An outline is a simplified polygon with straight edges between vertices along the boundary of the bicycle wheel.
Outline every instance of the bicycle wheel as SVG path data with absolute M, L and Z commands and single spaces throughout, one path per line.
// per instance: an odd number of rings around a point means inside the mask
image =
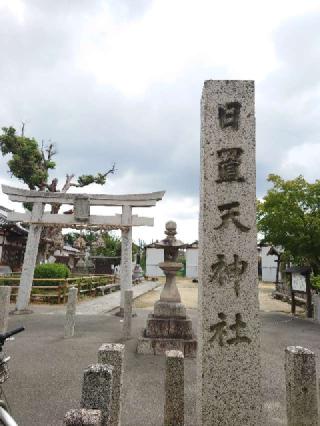
M 10 414 L 2 407 L 0 407 L 0 425 L 3 426 L 18 426 L 17 424 Z

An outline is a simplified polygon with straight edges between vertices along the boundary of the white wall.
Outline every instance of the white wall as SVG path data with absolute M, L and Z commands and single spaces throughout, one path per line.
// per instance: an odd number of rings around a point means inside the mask
M 164 276 L 164 275 L 163 271 L 159 268 L 158 264 L 164 261 L 164 251 L 163 249 L 151 248 L 147 248 L 146 251 L 146 275 L 151 277 L 155 277 Z
M 276 280 L 277 263 L 274 261 L 278 259 L 278 257 L 274 255 L 267 255 L 268 251 L 270 250 L 270 246 L 265 246 L 267 247 L 262 246 L 264 247 L 261 247 L 261 251 L 262 273 L 262 281 L 267 282 L 275 282 Z M 281 280 L 281 275 L 279 271 L 279 280 Z
M 189 278 L 198 278 L 198 249 L 194 248 L 188 248 L 186 251 L 186 277 Z

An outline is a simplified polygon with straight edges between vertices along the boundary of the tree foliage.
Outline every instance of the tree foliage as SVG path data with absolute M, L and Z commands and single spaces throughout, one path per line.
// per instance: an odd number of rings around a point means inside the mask
M 97 254 L 95 255 L 100 255 L 112 257 L 121 257 L 121 239 L 115 235 L 114 235 L 110 233 L 104 233 L 102 236 L 103 239 L 105 244 L 104 247 L 100 247 L 96 249 L 95 253 Z
M 16 135 L 16 130 L 12 127 L 2 127 L 3 132 L 0 136 L 0 149 L 3 156 L 12 155 L 8 162 L 9 169 L 11 174 L 28 185 L 29 189 L 45 190 L 53 192 L 58 191 L 57 185 L 59 181 L 54 177 L 49 184 L 49 171 L 56 168 L 56 164 L 52 159 L 56 152 L 54 145 L 51 143 L 45 147 L 42 142 L 41 148 L 35 138 L 28 138 L 24 136 L 24 126 L 21 136 Z M 115 173 L 115 165 L 110 169 L 104 173 L 98 173 L 95 175 L 82 175 L 77 178 L 76 182 L 73 182 L 75 174 L 66 174 L 66 180 L 60 192 L 66 192 L 71 187 L 83 187 L 94 183 L 104 185 L 109 174 Z
M 112 232 L 105 232 L 101 235 L 104 242 L 104 246 L 100 247 L 95 247 L 95 243 L 99 237 L 99 232 L 89 231 L 82 232 L 82 237 L 87 241 L 87 245 L 91 247 L 90 251 L 91 255 L 100 255 L 110 257 L 121 257 L 121 238 L 120 238 Z M 79 233 L 75 232 L 70 232 L 64 235 L 64 239 L 66 243 L 72 246 L 77 238 L 79 237 Z M 142 250 L 139 240 L 139 245 L 132 243 L 132 252 L 134 256 L 137 253 Z
M 301 176 L 291 180 L 284 180 L 280 176 L 271 174 L 268 179 L 274 186 L 267 193 L 262 202 L 258 201 L 257 210 L 257 218 L 258 230 L 264 237 L 263 242 L 278 246 L 282 246 L 286 253 L 297 265 L 310 265 L 317 274 L 320 270 L 320 179 L 313 183 L 309 183 Z
M 47 149 L 47 157 L 44 150 L 40 150 L 37 142 L 33 137 L 32 139 L 22 136 L 16 136 L 16 130 L 12 127 L 2 127 L 3 134 L 0 137 L 0 147 L 3 157 L 11 153 L 11 159 L 9 159 L 8 164 L 11 174 L 28 185 L 30 189 L 44 189 L 46 182 L 48 181 L 49 175 L 48 171 L 55 168 L 56 164 L 51 159 L 54 154 L 52 143 Z

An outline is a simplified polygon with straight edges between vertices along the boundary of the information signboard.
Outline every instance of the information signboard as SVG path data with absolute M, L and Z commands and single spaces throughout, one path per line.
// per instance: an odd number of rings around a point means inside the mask
M 306 292 L 306 277 L 303 275 L 299 273 L 292 273 L 292 289 L 293 291 Z

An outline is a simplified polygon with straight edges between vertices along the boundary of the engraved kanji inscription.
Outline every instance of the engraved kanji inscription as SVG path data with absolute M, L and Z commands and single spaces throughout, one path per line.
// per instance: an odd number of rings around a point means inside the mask
M 235 314 L 235 323 L 227 327 L 227 317 L 222 311 L 218 315 L 220 321 L 214 324 L 209 326 L 209 332 L 214 334 L 209 338 L 209 343 L 217 342 L 222 348 L 226 343 L 229 345 L 236 345 L 240 343 L 251 343 L 251 339 L 245 335 L 244 331 L 248 325 L 243 321 L 240 313 Z M 228 333 L 232 333 L 233 337 L 227 338 Z
M 238 255 L 234 255 L 234 260 L 232 264 L 227 264 L 225 260 L 225 255 L 221 254 L 217 254 L 218 261 L 210 266 L 212 272 L 209 276 L 209 282 L 213 283 L 214 279 L 218 282 L 220 286 L 224 286 L 229 282 L 233 282 L 233 285 L 236 296 L 239 296 L 240 290 L 240 281 L 242 276 L 245 272 L 247 268 L 248 263 L 244 261 L 240 261 Z
M 217 340 L 220 346 L 224 346 L 225 341 L 224 340 L 224 339 L 227 334 L 226 325 L 227 327 L 226 319 L 226 315 L 222 312 L 218 314 L 218 316 L 221 321 L 215 324 L 210 326 L 210 332 L 214 333 L 212 337 L 209 340 L 209 342 L 214 342 L 212 341 Z
M 251 229 L 250 228 L 244 225 L 239 221 L 238 217 L 240 216 L 239 207 L 239 202 L 233 202 L 229 203 L 218 206 L 219 211 L 222 213 L 221 216 L 222 221 L 220 225 L 214 228 L 214 229 L 219 230 L 217 229 L 227 228 L 231 222 L 241 231 L 243 232 L 247 232 Z
M 234 287 L 235 293 L 238 297 L 239 296 L 240 290 L 240 283 L 241 277 L 245 272 L 248 266 L 248 263 L 244 261 L 239 261 L 239 257 L 238 255 L 234 255 L 234 261 L 233 263 L 229 265 L 229 276 L 234 282 Z
M 241 330 L 245 329 L 247 324 L 246 323 L 242 321 L 241 313 L 237 313 L 236 315 L 235 324 L 233 324 L 228 328 L 232 331 L 235 332 L 235 337 L 228 339 L 227 342 L 229 344 L 238 344 L 242 342 L 249 343 L 251 343 L 251 339 L 246 336 L 241 334 Z
M 239 102 L 229 102 L 224 105 L 219 105 L 218 110 L 218 116 L 220 127 L 223 129 L 229 127 L 230 127 L 235 130 L 238 130 L 239 126 L 239 122 L 241 105 Z
M 219 179 L 216 180 L 217 183 L 228 182 L 242 182 L 245 180 L 244 177 L 240 176 L 240 166 L 241 162 L 240 158 L 243 152 L 242 148 L 224 148 L 217 151 L 218 157 L 219 158 L 218 169 Z
M 209 278 L 210 282 L 213 282 L 213 280 L 217 280 L 220 286 L 223 286 L 225 283 L 229 278 L 228 266 L 225 261 L 225 255 L 221 254 L 217 254 L 218 262 L 212 264 L 211 267 L 212 274 L 210 274 Z

